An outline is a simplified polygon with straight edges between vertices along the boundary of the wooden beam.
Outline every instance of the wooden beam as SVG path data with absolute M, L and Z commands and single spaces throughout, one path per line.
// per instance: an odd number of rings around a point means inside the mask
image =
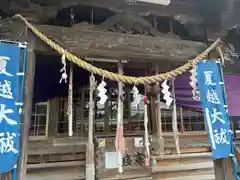
M 203 20 L 199 13 L 198 8 L 198 4 L 199 4 L 198 0 L 194 0 L 185 2 L 181 0 L 172 0 L 169 6 L 164 6 L 155 4 L 147 3 L 135 2 L 134 4 L 128 5 L 125 0 L 111 1 L 113 0 L 68 0 L 68 4 L 78 3 L 80 5 L 95 7 L 102 8 L 107 8 L 117 12 L 128 9 L 126 10 L 133 12 L 137 12 L 141 14 L 150 14 L 160 16 L 164 16 L 171 17 L 176 14 L 186 14 L 197 22 L 199 23 L 199 22 Z M 33 2 L 43 6 L 56 6 L 59 4 L 66 4 L 66 0 L 55 0 L 51 1 L 45 0 L 33 0 Z
M 154 60 L 158 61 L 162 60 L 185 61 L 194 57 L 205 49 L 206 45 L 202 43 L 161 37 L 150 37 L 146 36 L 130 35 L 118 33 L 105 32 L 90 30 L 82 30 L 70 28 L 42 25 L 35 25 L 38 29 L 55 42 L 65 49 L 80 57 L 92 57 L 125 60 Z M 19 39 L 21 40 L 22 35 L 26 30 L 23 23 L 17 20 L 15 21 L 8 19 L 0 22 L 0 35 L 1 39 L 14 40 Z M 40 40 L 36 41 L 35 51 L 42 53 L 53 53 L 53 50 Z

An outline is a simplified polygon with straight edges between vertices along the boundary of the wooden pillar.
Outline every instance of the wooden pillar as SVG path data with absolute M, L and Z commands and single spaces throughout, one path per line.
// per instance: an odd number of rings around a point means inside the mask
M 118 141 L 116 142 L 120 141 L 120 147 L 117 147 L 118 155 L 118 162 L 119 166 L 118 169 L 119 173 L 121 173 L 123 172 L 122 165 L 122 155 L 124 148 L 124 143 L 125 143 L 123 135 L 123 102 L 123 83 L 119 81 L 118 84 L 118 106 L 117 121 L 117 137 Z M 123 74 L 123 67 L 121 62 L 119 60 L 118 65 L 118 72 L 119 74 Z M 120 133 L 119 131 L 120 129 Z M 120 138 L 119 136 L 120 134 Z M 121 139 L 118 139 L 119 138 Z
M 127 90 L 127 112 L 128 116 L 127 114 L 128 118 L 128 130 L 132 131 L 132 124 L 131 109 L 131 98 L 130 94 L 131 96 L 130 92 L 131 92 L 129 88 Z
M 51 137 L 56 137 L 56 136 L 58 132 L 58 128 L 59 112 L 59 99 L 57 98 L 55 98 L 49 101 L 50 110 L 49 113 L 48 132 L 48 136 Z
M 225 159 L 219 159 L 214 161 L 214 166 L 215 176 L 216 180 L 236 180 L 234 175 L 233 166 L 232 160 L 229 158 Z
M 95 79 L 94 75 L 91 75 L 90 77 L 89 84 L 90 88 L 89 97 L 89 114 L 88 131 L 88 142 L 86 151 L 86 180 L 94 180 L 95 178 L 95 173 L 94 156 L 94 152 L 93 135 L 93 125 L 94 107 L 94 102 L 93 95 L 95 90 L 96 82 L 95 84 Z
M 175 79 L 172 79 L 172 89 L 173 105 L 172 121 L 172 126 L 174 137 L 176 149 L 177 154 L 180 154 L 179 139 L 178 127 L 177 122 L 177 111 L 176 102 L 175 91 L 175 87 L 174 82 L 175 84 Z
M 181 106 L 180 109 L 180 127 L 181 125 L 180 130 L 183 135 L 184 129 L 184 125 L 183 114 L 183 110 Z
M 104 107 L 105 107 L 105 111 L 104 122 L 104 133 L 109 133 L 109 123 L 110 111 L 111 107 L 109 105 L 109 101 L 110 103 L 109 98 L 111 95 L 109 95 Z
M 20 180 L 25 180 L 26 178 L 26 170 L 28 154 L 28 152 L 29 130 L 31 125 L 32 107 L 33 88 L 34 86 L 35 65 L 36 61 L 34 51 L 34 39 L 30 39 L 32 40 L 28 45 L 27 53 L 26 66 L 24 94 L 23 116 L 23 124 L 21 128 L 21 145 L 19 163 L 17 174 L 17 179 Z
M 157 91 L 157 105 L 156 109 L 157 125 L 157 134 L 158 132 L 157 136 L 159 139 L 159 152 L 162 157 L 164 154 L 164 140 L 162 130 L 161 112 L 161 108 L 160 101 L 161 100 L 160 96 L 160 92 Z M 156 74 L 159 74 L 159 65 L 157 62 L 156 67 Z M 159 87 L 159 82 L 156 85 L 158 89 Z
M 80 108 L 81 108 L 80 114 L 81 126 L 81 137 L 84 137 L 85 135 L 85 126 L 84 122 L 85 122 L 84 118 L 85 108 L 85 88 L 86 90 L 85 86 L 83 86 L 80 91 L 81 93 L 81 104 Z

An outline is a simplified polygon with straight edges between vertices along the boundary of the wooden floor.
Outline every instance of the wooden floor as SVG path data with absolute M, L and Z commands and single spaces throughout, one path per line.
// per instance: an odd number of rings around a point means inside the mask
M 64 167 L 66 168 L 59 168 L 55 169 L 51 168 L 52 169 L 47 169 L 39 171 L 40 170 L 35 171 L 31 171 L 27 173 L 27 177 L 26 180 L 84 180 L 85 178 L 85 174 L 83 169 L 79 168 L 68 168 Z
M 99 176 L 99 180 L 122 180 L 120 179 L 129 180 L 147 180 L 152 179 L 151 175 L 151 171 L 149 168 L 149 170 L 145 168 L 141 167 L 133 167 L 131 168 L 124 168 L 123 173 L 118 173 L 117 169 L 111 170 L 107 170 L 104 172 Z

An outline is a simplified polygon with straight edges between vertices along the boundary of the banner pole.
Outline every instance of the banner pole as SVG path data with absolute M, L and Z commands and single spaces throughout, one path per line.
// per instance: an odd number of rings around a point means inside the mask
M 25 180 L 26 178 L 26 170 L 28 154 L 29 131 L 31 124 L 32 103 L 33 93 L 34 82 L 35 68 L 36 59 L 35 59 L 33 39 L 28 45 L 27 51 L 26 68 L 25 84 L 24 91 L 24 95 L 23 116 L 23 123 L 21 129 L 21 144 L 19 161 L 19 165 L 17 171 L 17 179 L 20 180 Z
M 225 86 L 224 78 L 223 73 L 222 65 L 220 62 L 219 67 L 219 69 L 220 77 L 223 83 L 223 93 L 224 101 L 226 108 L 228 118 L 229 122 L 229 124 L 230 124 L 230 120 L 228 112 L 227 100 L 227 96 Z M 236 180 L 240 179 L 238 177 L 238 172 L 237 163 L 235 155 L 235 150 L 233 142 L 233 139 L 231 138 L 230 141 L 231 146 L 232 150 L 232 157 L 231 157 L 232 159 L 234 175 L 235 175 L 235 178 Z M 232 133 L 230 132 L 227 133 L 231 133 L 231 136 L 232 138 Z M 232 127 L 231 126 L 231 125 L 228 126 Z

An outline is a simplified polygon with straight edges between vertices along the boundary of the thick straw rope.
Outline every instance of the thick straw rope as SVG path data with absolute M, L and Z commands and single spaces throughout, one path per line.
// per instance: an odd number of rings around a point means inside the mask
M 126 84 L 153 84 L 160 81 L 183 74 L 186 71 L 190 69 L 200 60 L 204 58 L 208 55 L 210 51 L 217 47 L 217 46 L 221 41 L 222 40 L 218 39 L 202 53 L 197 56 L 197 57 L 185 64 L 171 71 L 164 73 L 156 75 L 144 77 L 135 77 L 123 75 L 116 73 L 110 72 L 92 65 L 85 61 L 77 57 L 71 53 L 66 50 L 63 51 L 63 48 L 51 40 L 37 29 L 22 16 L 18 14 L 13 17 L 16 17 L 23 21 L 27 27 L 29 29 L 39 38 L 55 50 L 61 55 L 65 54 L 66 58 L 70 61 L 76 64 L 80 67 L 94 74 L 96 74 L 105 78 L 116 81 L 120 81 Z

